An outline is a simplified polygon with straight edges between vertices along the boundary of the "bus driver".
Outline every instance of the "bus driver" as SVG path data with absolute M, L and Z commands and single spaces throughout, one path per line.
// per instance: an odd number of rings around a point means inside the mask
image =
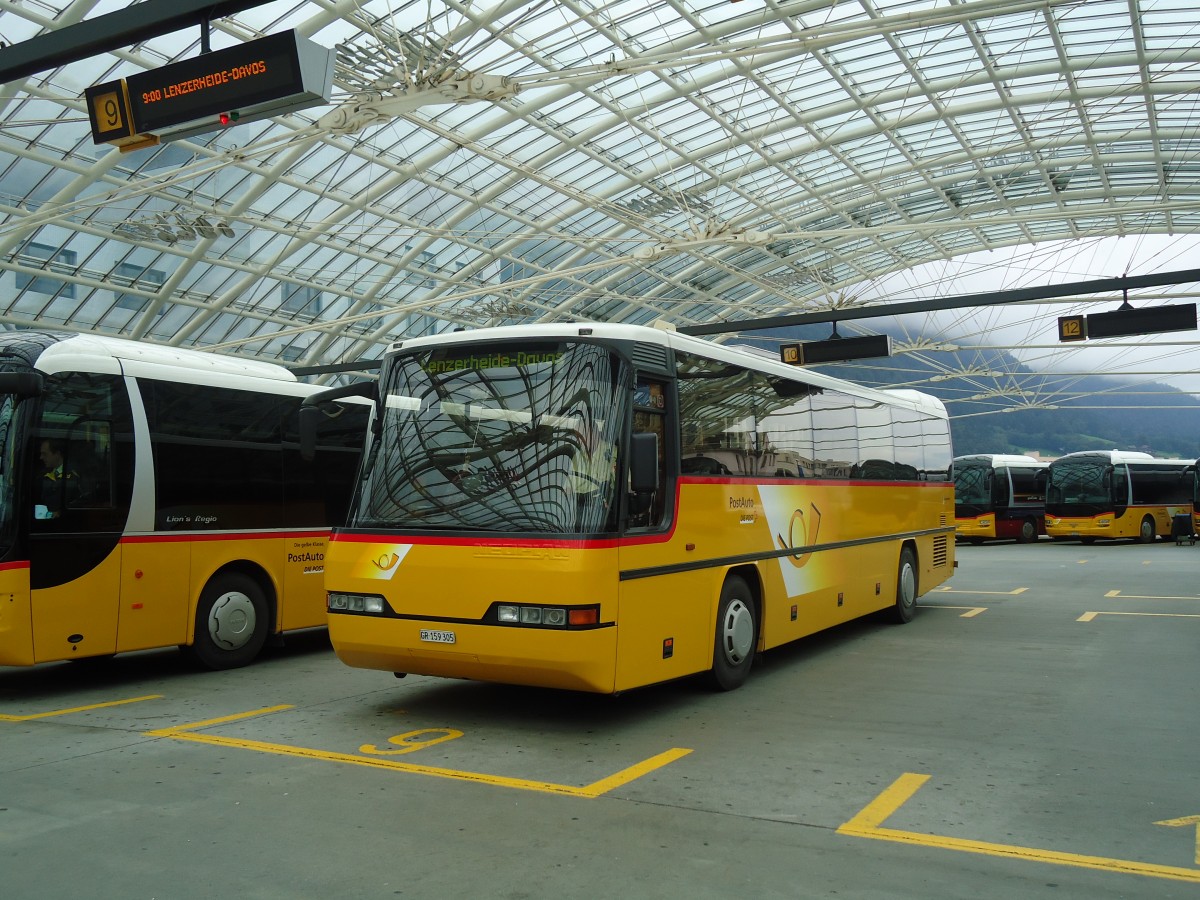
M 71 469 L 64 470 L 64 447 L 61 441 L 54 439 L 45 439 L 41 442 L 40 457 L 46 470 L 40 482 L 40 494 L 35 513 L 35 518 L 58 518 L 67 502 L 75 502 L 79 495 L 79 475 Z

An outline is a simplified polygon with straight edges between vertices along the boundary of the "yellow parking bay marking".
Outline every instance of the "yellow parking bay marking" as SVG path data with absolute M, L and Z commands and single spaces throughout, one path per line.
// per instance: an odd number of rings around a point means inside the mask
M 1154 824 L 1171 827 L 1179 827 L 1194 826 L 1196 830 L 1195 861 L 1198 866 L 1200 866 L 1200 816 L 1190 816 L 1186 817 L 1159 821 Z
M 402 772 L 592 799 L 659 769 L 691 753 L 691 749 L 673 748 L 589 785 L 576 786 L 406 763 L 390 759 L 357 755 L 254 740 L 230 738 L 217 735 L 197 733 L 199 729 L 269 714 L 293 708 L 289 705 L 280 705 L 203 721 L 146 732 L 150 736 L 244 749 L 279 755 L 351 764 Z
M 906 803 L 931 776 L 906 772 L 858 814 L 838 829 L 838 834 L 1037 862 L 1160 878 L 1200 883 L 1200 870 L 1196 870 L 1134 861 L 1084 855 L 905 831 L 881 827 L 882 823 Z
M 958 590 L 947 587 L 939 587 L 928 593 L 962 594 L 966 594 L 986 596 L 1015 596 L 1026 592 L 1030 589 L 1026 587 L 1017 588 L 1010 591 L 970 591 Z
M 1079 622 L 1090 622 L 1099 616 L 1161 617 L 1184 618 L 1200 618 L 1200 614 L 1160 613 L 1136 612 L 1121 612 L 1089 611 L 1080 616 L 1077 620 Z
M 147 700 L 160 699 L 163 695 L 149 695 L 140 697 L 125 699 L 39 713 L 23 715 L 0 714 L 0 721 L 19 722 L 52 717 L 141 702 Z
M 1181 600 L 1200 601 L 1200 596 L 1177 596 L 1125 595 L 1119 590 L 1113 590 L 1104 594 L 1105 598 L 1135 599 L 1140 600 Z
M 973 607 L 953 606 L 938 604 L 931 604 L 921 603 L 919 608 L 927 609 L 967 610 L 959 617 L 967 618 L 977 616 L 988 609 L 985 607 Z

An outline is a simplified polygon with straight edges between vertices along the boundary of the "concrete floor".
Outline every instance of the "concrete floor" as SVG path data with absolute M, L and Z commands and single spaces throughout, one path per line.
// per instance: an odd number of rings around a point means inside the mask
M 960 546 L 958 571 L 948 586 L 925 596 L 911 625 L 858 622 L 766 656 L 741 690 L 715 695 L 688 681 L 609 698 L 361 671 L 337 662 L 322 631 L 296 637 L 251 668 L 222 673 L 197 672 L 175 651 L 135 654 L 110 661 L 0 670 L 0 895 L 9 900 L 79 896 L 90 898 L 690 898 L 1159 898 L 1200 896 L 1200 688 L 1198 680 L 1200 546 L 1054 543 Z

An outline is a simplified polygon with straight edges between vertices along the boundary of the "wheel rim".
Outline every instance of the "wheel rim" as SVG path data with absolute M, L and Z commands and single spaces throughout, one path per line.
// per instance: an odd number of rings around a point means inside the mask
M 906 609 L 912 607 L 916 601 L 916 577 L 914 567 L 906 560 L 901 567 L 899 575 L 899 600 Z
M 1036 533 L 1035 527 L 1032 522 L 1027 520 L 1023 523 L 1022 530 L 1022 535 L 1026 542 L 1032 541 Z
M 730 665 L 737 666 L 745 661 L 753 649 L 754 637 L 754 626 L 753 613 L 749 606 L 742 601 L 735 599 L 728 605 L 722 624 L 722 649 L 726 660 Z
M 1144 519 L 1142 525 L 1142 537 L 1144 541 L 1149 541 L 1154 535 L 1154 524 L 1148 519 Z
M 210 636 L 215 644 L 225 650 L 236 650 L 246 645 L 252 638 L 255 630 L 257 616 L 253 601 L 245 594 L 238 591 L 229 591 L 221 595 L 214 603 L 208 617 L 208 628 Z

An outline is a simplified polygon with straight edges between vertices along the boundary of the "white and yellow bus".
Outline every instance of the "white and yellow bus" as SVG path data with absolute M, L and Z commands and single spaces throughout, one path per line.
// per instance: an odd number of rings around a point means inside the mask
M 273 634 L 325 624 L 323 565 L 330 525 L 345 514 L 366 427 L 366 404 L 338 404 L 317 412 L 318 459 L 302 461 L 298 441 L 299 403 L 317 388 L 302 384 L 284 367 L 104 337 L 18 330 L 0 335 L 0 666 L 22 666 L 176 645 L 186 646 L 206 667 L 226 668 L 248 664 Z
M 559 324 L 486 329 L 397 342 L 385 353 L 360 485 L 346 527 L 335 529 L 326 562 L 330 639 L 343 662 L 364 668 L 610 693 L 704 672 L 719 690 L 741 685 L 757 653 L 873 612 L 908 622 L 920 594 L 947 580 L 954 568 L 954 511 L 948 419 L 941 402 L 917 392 L 871 390 L 783 364 L 776 359 L 653 328 L 595 324 Z
M 1174 515 L 1191 513 L 1192 508 L 1194 460 L 1160 459 L 1143 452 L 1113 450 L 1076 452 L 1063 455 L 1050 464 L 1046 500 L 1046 533 L 1056 539 L 1078 539 L 1087 544 L 1100 539 L 1134 539 L 1146 543 L 1171 536 Z

